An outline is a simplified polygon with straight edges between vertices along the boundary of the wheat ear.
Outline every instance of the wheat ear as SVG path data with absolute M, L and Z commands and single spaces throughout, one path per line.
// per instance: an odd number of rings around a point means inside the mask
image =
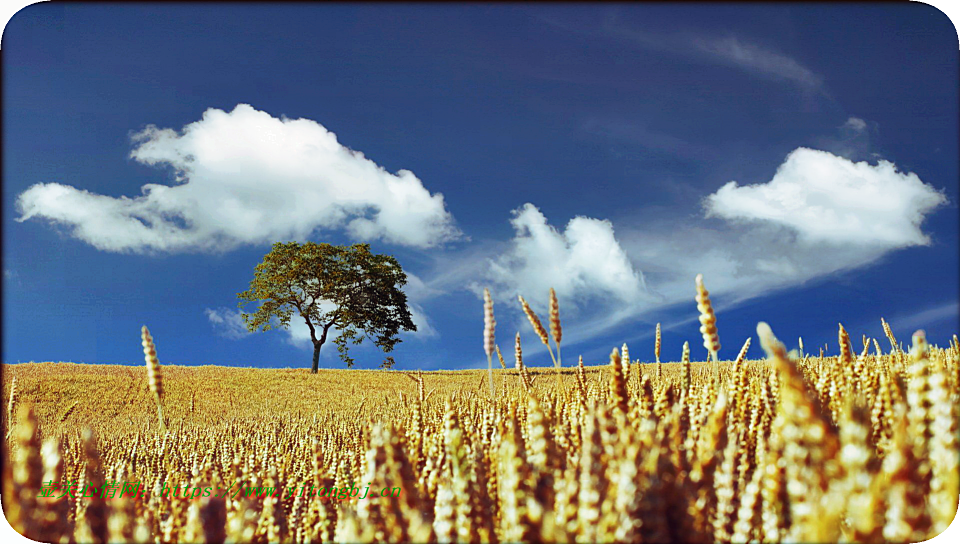
M 559 315 L 559 309 L 558 300 L 554 289 L 550 287 L 549 315 L 550 331 L 556 345 L 557 351 L 557 365 L 558 367 L 562 365 L 560 350 L 560 346 L 562 335 L 562 330 Z
M 656 329 L 655 348 L 655 352 L 656 362 L 660 364 L 661 340 L 661 324 L 657 322 Z
M 549 294 L 549 322 L 551 335 L 554 340 L 557 350 L 555 364 L 556 370 L 558 391 L 562 391 L 562 386 L 560 374 L 561 361 L 560 346 L 562 335 L 562 330 L 559 317 L 559 309 L 558 300 L 554 288 L 551 287 Z
M 613 349 L 610 356 L 610 363 L 612 371 L 612 375 L 610 384 L 611 390 L 611 398 L 616 405 L 624 414 L 628 413 L 628 397 L 621 362 L 621 357 L 616 347 Z
M 494 334 L 496 322 L 494 318 L 493 303 L 489 290 L 484 288 L 484 349 L 488 359 L 488 371 L 490 394 L 491 401 L 494 401 L 494 388 L 492 368 L 492 357 L 495 346 L 495 339 Z
M 704 287 L 702 274 L 696 275 L 696 287 L 697 293 L 696 297 L 697 305 L 700 315 L 699 320 L 701 323 L 700 331 L 704 340 L 704 345 L 712 357 L 715 364 L 715 373 L 718 365 L 718 353 L 720 346 L 716 324 L 716 316 L 709 297 L 709 293 Z
M 519 295 L 518 296 L 523 311 L 534 330 L 543 343 L 547 346 L 555 367 L 557 366 L 557 361 L 550 346 L 548 333 L 535 313 L 523 297 Z
M 8 402 L 6 423 L 7 427 L 5 439 L 9 439 L 11 435 L 13 422 L 14 410 L 16 405 L 17 393 L 17 385 L 16 376 L 14 376 L 11 383 Z
M 158 415 L 161 431 L 166 433 L 166 428 L 163 415 L 163 385 L 160 367 L 154 342 L 152 337 L 149 332 L 148 328 L 144 325 L 141 331 L 142 343 L 146 364 L 149 388 L 153 392 L 158 408 Z
M 522 350 L 521 343 L 520 334 L 518 331 L 516 335 L 515 346 L 515 367 L 518 372 L 522 369 L 523 365 L 522 358 Z
M 838 340 L 840 352 L 839 361 L 844 369 L 853 362 L 852 344 L 849 335 L 841 323 L 839 325 Z
M 621 348 L 621 362 L 624 374 L 624 378 L 625 382 L 629 382 L 630 370 L 630 357 L 628 347 L 626 343 L 624 343 Z
M 501 365 L 502 369 L 506 369 L 505 362 L 498 345 L 495 345 L 495 349 L 498 359 L 500 365 Z
M 896 339 L 889 324 L 881 316 L 881 322 L 884 332 L 891 344 L 893 354 L 894 353 L 899 351 L 898 344 Z

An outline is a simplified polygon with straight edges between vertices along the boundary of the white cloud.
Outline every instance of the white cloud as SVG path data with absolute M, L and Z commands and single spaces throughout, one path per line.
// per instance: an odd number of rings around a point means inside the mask
M 741 186 L 732 180 L 706 199 L 708 215 L 736 221 L 759 221 L 787 227 L 795 231 L 804 243 L 842 245 L 849 244 L 889 249 L 929 244 L 929 238 L 919 229 L 925 215 L 947 201 L 944 195 L 925 183 L 915 174 L 898 172 L 894 164 L 881 160 L 876 166 L 865 162 L 855 163 L 827 152 L 799 147 L 789 155 L 769 183 Z
M 645 290 L 643 275 L 632 267 L 630 261 L 614 236 L 613 225 L 608 221 L 579 216 L 569 221 L 562 233 L 547 223 L 545 216 L 533 205 L 528 203 L 513 212 L 512 224 L 516 232 L 509 249 L 502 255 L 489 261 L 488 279 L 496 285 L 497 297 L 515 299 L 519 293 L 536 306 L 545 307 L 550 286 L 556 289 L 557 295 L 569 304 L 596 298 L 623 303 L 637 302 L 642 298 Z
M 241 312 L 222 307 L 217 309 L 206 308 L 204 312 L 214 329 L 222 336 L 232 339 L 239 339 L 252 334 L 247 329 L 242 320 Z
M 361 240 L 378 240 L 418 248 L 431 247 L 460 236 L 441 194 L 429 192 L 412 172 L 403 169 L 392 175 L 372 161 L 339 143 L 336 136 L 317 122 L 307 119 L 279 119 L 243 103 L 230 112 L 211 108 L 204 112 L 201 120 L 186 125 L 180 132 L 149 126 L 132 137 L 135 145 L 130 157 L 143 164 L 172 167 L 177 182 L 173 185 L 144 184 L 141 196 L 115 198 L 56 183 L 36 183 L 17 198 L 21 222 L 37 216 L 67 227 L 73 236 L 102 250 L 118 252 L 167 251 L 222 251 L 244 244 L 261 244 L 283 239 L 304 239 L 316 229 L 323 231 L 342 230 Z
M 854 131 L 859 132 L 865 130 L 867 126 L 867 122 L 862 119 L 855 117 L 850 116 L 847 120 L 842 126 L 841 128 L 850 129 Z

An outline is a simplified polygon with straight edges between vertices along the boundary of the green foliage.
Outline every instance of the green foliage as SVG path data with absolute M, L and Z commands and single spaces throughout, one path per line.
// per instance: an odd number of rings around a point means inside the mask
M 291 318 L 298 314 L 308 325 L 314 346 L 313 372 L 317 369 L 320 347 L 325 343 L 329 329 L 334 328 L 340 333 L 334 340 L 341 357 L 349 368 L 355 362 L 349 355 L 348 346 L 360 344 L 365 338 L 371 338 L 383 352 L 389 353 L 400 340 L 397 335 L 400 330 L 416 331 L 401 288 L 406 282 L 406 277 L 395 257 L 371 253 L 369 245 L 338 246 L 312 243 L 278 242 L 257 266 L 249 290 L 238 294 L 240 309 L 250 302 L 262 302 L 256 312 L 241 314 L 245 325 L 252 332 L 278 327 L 289 328 Z

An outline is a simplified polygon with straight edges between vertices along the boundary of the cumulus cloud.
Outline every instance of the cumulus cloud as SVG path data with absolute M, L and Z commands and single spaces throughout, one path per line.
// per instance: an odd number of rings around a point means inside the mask
M 784 226 L 796 232 L 801 242 L 808 244 L 824 243 L 834 245 L 850 244 L 890 249 L 929 244 L 930 239 L 919 229 L 925 215 L 947 201 L 943 194 L 921 180 L 915 173 L 900 173 L 893 163 L 881 160 L 875 166 L 863 161 L 855 163 L 827 152 L 799 147 L 789 155 L 769 183 L 741 186 L 732 180 L 706 199 L 707 215 L 734 221 L 757 221 Z
M 215 309 L 206 308 L 204 312 L 211 324 L 220 336 L 232 339 L 240 339 L 250 334 L 242 320 L 241 312 L 222 307 Z
M 41 183 L 31 186 L 16 199 L 21 221 L 38 217 L 66 227 L 71 235 L 104 251 L 123 252 L 164 251 L 221 251 L 245 244 L 269 243 L 279 239 L 304 239 L 314 231 L 342 230 L 363 241 L 377 240 L 418 248 L 432 247 L 461 236 L 439 193 L 430 193 L 412 172 L 402 169 L 393 175 L 360 153 L 345 147 L 328 129 L 310 119 L 279 119 L 243 103 L 230 112 L 211 108 L 198 120 L 178 131 L 149 126 L 133 136 L 134 147 L 130 158 L 147 165 L 170 167 L 174 171 L 175 185 L 144 184 L 141 196 L 113 198 L 58 183 Z
M 533 304 L 544 307 L 550 286 L 556 289 L 558 296 L 571 303 L 597 299 L 627 303 L 639 301 L 644 295 L 645 288 L 643 275 L 631 265 L 630 261 L 614 236 L 613 224 L 609 221 L 578 216 L 569 221 L 563 233 L 547 223 L 545 216 L 532 204 L 528 203 L 513 212 L 512 225 L 516 232 L 508 250 L 499 257 L 489 260 L 488 279 L 496 284 L 498 295 L 515 299 L 517 294 L 521 294 Z

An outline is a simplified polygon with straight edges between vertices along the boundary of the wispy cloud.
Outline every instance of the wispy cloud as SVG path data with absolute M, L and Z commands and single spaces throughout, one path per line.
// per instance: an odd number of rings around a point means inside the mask
M 408 302 L 408 307 L 411 313 L 411 320 L 417 328 L 416 332 L 401 331 L 401 336 L 408 336 L 418 340 L 435 339 L 439 337 L 439 333 L 429 318 L 421 305 L 413 302 Z
M 907 335 L 911 334 L 917 329 L 930 326 L 937 323 L 950 319 L 955 321 L 960 320 L 960 301 L 955 301 L 937 306 L 924 309 L 912 314 L 892 317 L 889 321 L 891 326 L 896 328 Z
M 21 279 L 19 275 L 15 270 L 9 269 L 4 269 L 3 276 L 5 281 L 10 282 L 15 282 L 18 287 L 22 287 Z
M 582 126 L 585 131 L 589 133 L 640 146 L 645 149 L 680 158 L 700 162 L 716 158 L 716 153 L 710 148 L 692 143 L 673 135 L 653 130 L 642 124 L 625 121 L 620 119 L 589 117 L 584 122 Z
M 243 103 L 230 112 L 210 108 L 200 120 L 187 125 L 180 131 L 149 126 L 133 136 L 132 158 L 142 164 L 172 168 L 176 179 L 174 185 L 144 184 L 141 196 L 116 198 L 57 183 L 39 183 L 24 191 L 16 200 L 21 222 L 36 217 L 66 227 L 72 236 L 106 252 L 137 252 L 224 251 L 246 244 L 265 244 L 280 239 L 306 239 L 312 232 L 344 231 L 357 240 L 376 240 L 418 248 L 433 247 L 460 236 L 441 194 L 429 192 L 412 172 L 403 169 L 393 175 L 360 153 L 339 143 L 337 136 L 315 121 L 274 117 Z
M 846 121 L 840 128 L 849 129 L 855 132 L 859 132 L 863 131 L 867 128 L 867 124 L 865 120 L 856 117 L 850 116 Z
M 640 28 L 624 23 L 618 15 L 618 10 L 610 10 L 599 25 L 591 26 L 580 21 L 570 22 L 557 17 L 538 17 L 545 23 L 555 28 L 580 34 L 616 40 L 621 43 L 666 54 L 683 56 L 689 59 L 734 67 L 747 73 L 789 82 L 808 92 L 824 93 L 824 80 L 822 76 L 793 57 L 769 47 L 756 43 L 742 36 L 711 36 L 702 32 L 667 33 Z
M 853 161 L 881 158 L 884 158 L 874 151 L 874 141 L 880 133 L 877 124 L 858 117 L 850 116 L 841 125 L 836 128 L 836 134 L 816 138 L 812 141 L 815 147 L 832 153 Z
M 823 84 L 823 78 L 797 61 L 785 55 L 742 40 L 732 36 L 724 38 L 696 38 L 691 41 L 697 50 L 706 56 L 753 73 L 785 80 L 793 82 L 809 90 L 816 90 L 821 88 Z
M 223 307 L 215 309 L 205 308 L 204 313 L 217 333 L 222 336 L 234 340 L 246 337 L 252 333 L 248 331 L 241 317 L 241 312 Z

